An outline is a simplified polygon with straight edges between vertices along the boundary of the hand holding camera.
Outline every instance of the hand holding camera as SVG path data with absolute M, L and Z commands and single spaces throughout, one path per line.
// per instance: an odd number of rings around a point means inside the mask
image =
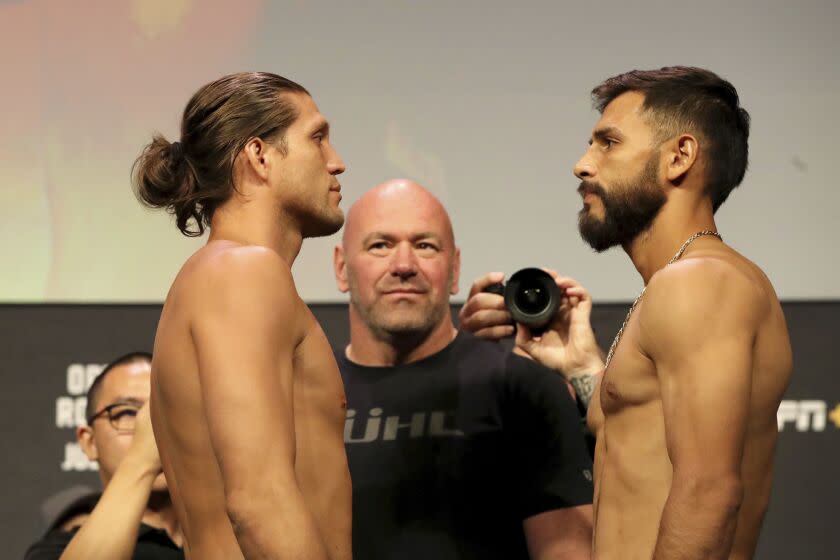
M 532 335 L 540 335 L 552 321 L 560 305 L 562 293 L 552 276 L 543 270 L 536 268 L 524 268 L 513 274 L 507 284 L 500 282 L 492 284 L 483 289 L 487 292 L 503 295 L 505 307 L 514 322 L 524 325 L 530 329 Z
M 561 276 L 553 270 L 528 268 L 518 271 L 503 285 L 503 273 L 491 273 L 478 279 L 471 288 L 469 296 L 459 315 L 461 328 L 483 338 L 497 339 L 516 334 L 516 345 L 519 351 L 548 366 L 561 372 L 567 379 L 603 369 L 603 354 L 597 344 L 590 322 L 592 301 L 587 291 L 574 279 Z

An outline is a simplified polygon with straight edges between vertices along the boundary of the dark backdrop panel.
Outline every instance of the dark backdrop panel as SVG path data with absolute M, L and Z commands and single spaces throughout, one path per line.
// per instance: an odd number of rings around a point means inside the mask
M 99 478 L 75 445 L 75 425 L 83 419 L 84 393 L 90 380 L 108 359 L 132 350 L 150 350 L 161 307 L 155 305 L 5 305 L 0 306 L 0 334 L 4 345 L 0 360 L 0 378 L 5 389 L 0 397 L 0 421 L 4 431 L 0 472 L 4 497 L 0 518 L 6 549 L 4 557 L 19 558 L 61 504 L 84 487 L 99 489 Z M 840 495 L 836 476 L 840 469 L 840 379 L 836 376 L 832 352 L 838 340 L 833 327 L 840 319 L 840 302 L 785 303 L 795 358 L 795 374 L 779 413 L 780 432 L 774 490 L 757 557 L 772 560 L 839 557 L 840 536 L 829 528 L 834 504 Z M 330 341 L 339 348 L 349 339 L 345 304 L 312 306 Z M 607 348 L 626 311 L 626 305 L 599 305 L 593 310 L 593 324 L 601 346 Z

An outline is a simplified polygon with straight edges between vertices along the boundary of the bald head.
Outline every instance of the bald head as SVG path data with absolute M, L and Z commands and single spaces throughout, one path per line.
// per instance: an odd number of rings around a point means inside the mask
M 355 337 L 355 346 L 361 336 L 371 336 L 380 340 L 393 342 L 402 338 L 420 343 L 433 333 L 447 333 L 452 328 L 449 310 L 449 296 L 457 292 L 460 267 L 460 254 L 455 245 L 452 225 L 447 212 L 439 200 L 418 183 L 397 178 L 378 185 L 361 197 L 348 211 L 341 245 L 336 247 L 334 264 L 338 289 L 350 293 L 351 339 Z
M 440 236 L 449 246 L 454 247 L 454 232 L 448 213 L 442 204 L 432 193 L 416 182 L 406 179 L 391 179 L 372 188 L 353 204 L 347 213 L 343 232 L 342 243 L 345 248 L 364 239 L 373 230 L 378 230 L 407 218 L 429 223 L 429 233 L 433 232 Z

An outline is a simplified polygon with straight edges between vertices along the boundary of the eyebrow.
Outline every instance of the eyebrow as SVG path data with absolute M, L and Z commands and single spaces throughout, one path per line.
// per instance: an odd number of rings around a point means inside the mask
M 612 136 L 623 137 L 623 135 L 619 129 L 613 126 L 609 126 L 596 129 L 592 133 L 592 138 L 588 141 L 589 145 L 592 144 L 594 139 L 600 140 L 604 141 L 607 137 Z
M 362 243 L 363 246 L 367 244 L 374 239 L 380 238 L 387 240 L 392 240 L 396 237 L 394 235 L 379 231 L 376 231 L 369 234 L 363 238 Z M 423 239 L 433 239 L 439 242 L 442 242 L 442 237 L 434 232 L 421 232 L 411 236 L 412 241 L 417 241 Z
M 328 134 L 330 129 L 330 125 L 328 121 L 322 117 L 318 118 L 311 126 L 313 134 L 321 132 L 321 133 Z
M 124 396 L 120 396 L 115 399 L 110 403 L 107 406 L 122 404 L 126 404 L 142 406 L 146 401 L 134 397 Z

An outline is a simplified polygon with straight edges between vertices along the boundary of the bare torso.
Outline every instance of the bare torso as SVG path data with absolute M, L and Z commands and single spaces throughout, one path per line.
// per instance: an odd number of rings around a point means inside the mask
M 156 335 L 152 379 L 151 412 L 155 435 L 172 498 L 185 539 L 185 556 L 195 559 L 234 559 L 243 557 L 227 513 L 222 472 L 211 442 L 198 367 L 198 357 L 191 327 L 201 316 L 208 289 L 197 270 L 219 248 L 208 245 L 190 259 L 176 278 L 165 303 Z M 323 332 L 309 309 L 298 297 L 295 304 L 296 313 L 287 321 L 297 340 L 293 360 L 293 408 L 295 447 L 294 470 L 298 486 L 324 543 L 335 559 L 350 558 L 351 506 L 351 487 L 342 437 L 345 409 L 343 385 L 329 345 Z M 255 456 L 252 460 L 258 464 L 262 458 Z M 277 503 L 277 511 L 281 512 L 283 504 Z
M 651 559 L 656 544 L 662 512 L 669 494 L 673 472 L 671 460 L 667 449 L 662 400 L 656 366 L 644 348 L 639 329 L 645 313 L 644 298 L 631 317 L 614 357 L 590 406 L 588 420 L 591 429 L 596 433 L 594 557 L 601 560 Z M 724 260 L 750 279 L 763 306 L 758 312 L 759 321 L 754 335 L 748 415 L 740 474 L 744 494 L 738 514 L 731 560 L 752 558 L 770 494 L 773 473 L 772 464 L 777 434 L 776 411 L 788 383 L 792 367 L 792 358 L 783 312 L 774 291 L 764 274 L 754 265 L 730 249 L 724 247 L 693 252 L 692 258 L 710 257 Z

